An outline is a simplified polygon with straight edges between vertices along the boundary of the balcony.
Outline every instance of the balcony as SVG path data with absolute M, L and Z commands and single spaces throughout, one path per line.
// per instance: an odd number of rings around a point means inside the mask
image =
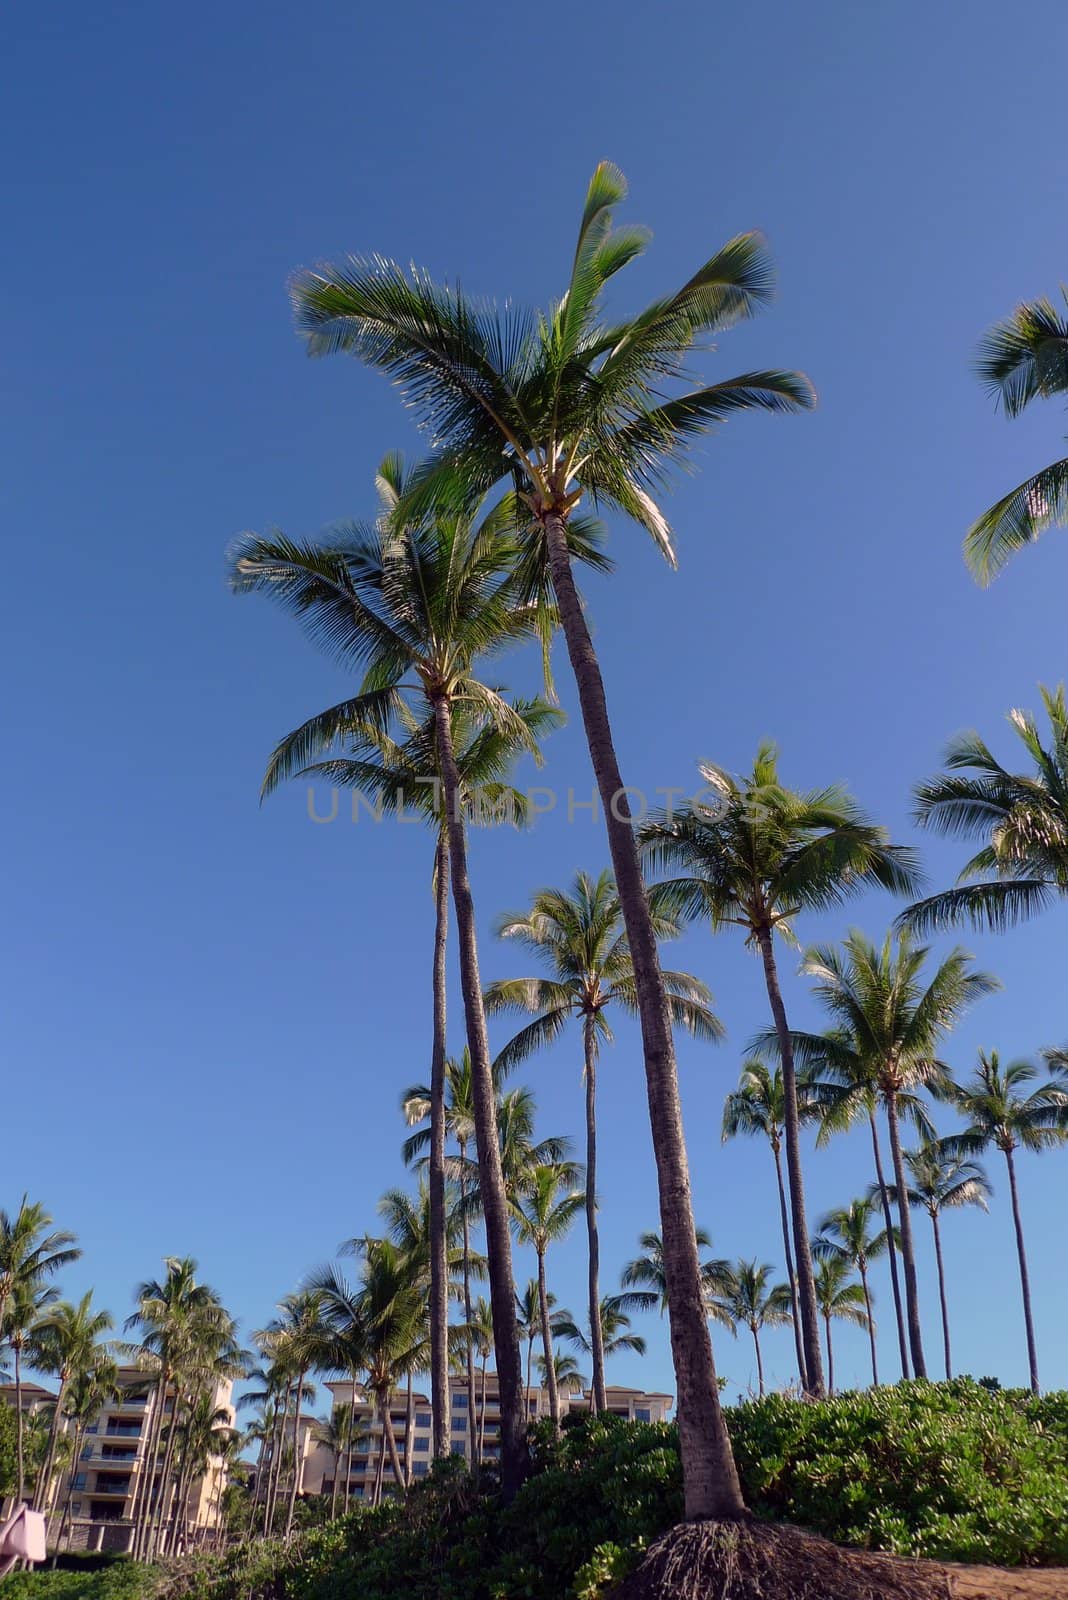
M 130 1477 L 111 1477 L 98 1471 L 95 1485 L 92 1492 L 96 1496 L 106 1495 L 120 1497 L 124 1499 L 130 1494 Z

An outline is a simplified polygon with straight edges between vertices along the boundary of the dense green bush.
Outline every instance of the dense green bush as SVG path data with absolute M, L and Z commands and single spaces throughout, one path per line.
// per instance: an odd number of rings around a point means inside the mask
M 170 1575 L 145 1574 L 127 1564 L 68 1583 L 73 1574 L 44 1573 L 15 1580 L 4 1600 L 9 1600 L 229 1600 L 589 1600 L 606 1592 L 651 1540 L 681 1517 L 681 1478 L 674 1427 L 579 1418 L 555 1442 L 543 1424 L 534 1432 L 534 1472 L 511 1507 L 502 1510 L 490 1494 L 477 1493 L 461 1461 L 441 1462 L 404 1503 L 357 1510 L 334 1525 L 306 1530 L 288 1550 L 278 1541 L 253 1543 L 220 1556 L 195 1556 Z M 911 1383 L 811 1404 L 776 1396 L 738 1406 L 727 1414 L 748 1501 L 760 1516 L 807 1526 L 845 1544 L 945 1559 L 1000 1563 L 1068 1564 L 1068 1393 L 1034 1398 L 961 1380 L 942 1385 Z
M 14 1408 L 0 1400 L 0 1496 L 11 1494 L 15 1488 L 15 1482 L 17 1461 L 16 1446 L 16 1422 Z

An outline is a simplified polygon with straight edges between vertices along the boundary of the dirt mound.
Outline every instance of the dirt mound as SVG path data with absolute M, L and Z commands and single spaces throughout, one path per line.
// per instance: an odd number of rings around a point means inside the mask
M 652 1546 L 639 1568 L 617 1590 L 612 1600 L 1068 1600 L 1068 1570 L 1022 1571 L 944 1566 L 844 1548 L 794 1528 L 748 1521 L 737 1523 L 700 1523 L 677 1526 Z

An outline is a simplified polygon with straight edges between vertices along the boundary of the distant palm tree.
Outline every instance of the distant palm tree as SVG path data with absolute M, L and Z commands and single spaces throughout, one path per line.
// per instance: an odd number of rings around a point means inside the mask
M 500 937 L 516 941 L 548 966 L 552 976 L 495 981 L 486 991 L 487 1012 L 518 1011 L 535 1015 L 498 1055 L 499 1064 L 508 1070 L 538 1049 L 555 1041 L 573 1017 L 582 1024 L 584 1059 L 586 1146 L 586 1215 L 588 1246 L 588 1313 L 592 1330 L 592 1407 L 595 1412 L 606 1409 L 604 1355 L 595 1308 L 600 1304 L 596 1182 L 597 1162 L 596 1077 L 600 1045 L 614 1040 L 607 1013 L 616 1008 L 637 1016 L 637 992 L 620 902 L 611 874 L 605 871 L 596 879 L 579 871 L 570 892 L 546 888 L 535 894 L 530 913 L 501 917 L 496 928 Z M 686 973 L 661 971 L 672 1020 L 700 1039 L 721 1039 L 723 1027 L 711 1011 L 709 991 L 700 981 Z M 669 918 L 653 917 L 658 938 L 673 936 L 679 929 Z
M 529 1280 L 522 1292 L 517 1290 L 517 1320 L 521 1337 L 526 1341 L 526 1386 L 528 1393 L 532 1383 L 533 1351 L 534 1344 L 541 1334 L 541 1314 L 538 1281 L 536 1277 Z M 547 1291 L 547 1298 L 551 1316 L 552 1329 L 555 1337 L 558 1330 L 558 1313 L 553 1309 L 556 1305 L 556 1297 L 551 1291 Z M 570 1313 L 563 1312 L 563 1317 L 570 1322 Z
M 662 1241 L 658 1232 L 650 1231 L 642 1234 L 639 1239 L 641 1254 L 626 1265 L 621 1275 L 622 1293 L 615 1297 L 618 1307 L 624 1311 L 657 1309 L 662 1316 L 669 1312 L 668 1282 L 664 1266 Z M 723 1258 L 710 1258 L 701 1263 L 700 1268 L 706 1317 L 730 1326 L 717 1304 L 717 1298 L 728 1290 L 733 1280 L 731 1263 Z M 699 1228 L 694 1231 L 697 1250 L 711 1249 L 711 1239 L 706 1230 Z
M 22 1408 L 22 1364 L 27 1350 L 32 1351 L 34 1332 L 47 1308 L 59 1299 L 59 1291 L 55 1287 L 43 1285 L 31 1278 L 19 1278 L 7 1295 L 3 1319 L 0 1323 L 0 1345 L 6 1342 L 12 1351 L 15 1394 L 16 1458 L 16 1504 L 23 1503 L 25 1491 L 24 1449 L 24 1430 L 25 1420 Z
M 638 832 L 649 863 L 679 875 L 650 891 L 655 907 L 682 918 L 707 920 L 714 933 L 731 926 L 742 929 L 747 943 L 760 953 L 783 1076 L 783 1120 L 804 1361 L 801 1376 L 809 1394 L 822 1393 L 822 1368 L 799 1139 L 800 1113 L 794 1056 L 775 954 L 776 936 L 796 944 L 793 924 L 800 913 L 832 907 L 872 884 L 900 893 L 913 892 L 918 877 L 915 853 L 889 843 L 888 837 L 841 787 L 795 792 L 781 783 L 775 744 L 761 743 L 751 771 L 740 778 L 709 762 L 699 766 L 707 797 L 688 802 L 681 810 L 652 816 Z
M 879 1231 L 875 1226 L 877 1209 L 881 1199 L 876 1185 L 872 1196 L 853 1200 L 848 1206 L 832 1210 L 825 1214 L 819 1225 L 819 1235 L 813 1242 L 813 1255 L 816 1260 L 842 1261 L 849 1269 L 858 1271 L 863 1292 L 870 1346 L 873 1385 L 879 1385 L 875 1328 L 868 1277 L 868 1263 L 886 1253 L 892 1238 L 885 1227 Z
M 618 1294 L 603 1297 L 600 1302 L 600 1345 L 606 1357 L 622 1352 L 630 1352 L 643 1357 L 646 1352 L 646 1339 L 631 1331 L 631 1319 L 623 1305 L 624 1296 Z M 584 1354 L 592 1354 L 593 1344 L 589 1328 L 579 1326 L 567 1312 L 553 1318 L 553 1330 L 555 1337 L 571 1342 Z
M 551 1416 L 555 1426 L 559 1426 L 560 1410 L 553 1363 L 552 1332 L 547 1289 L 545 1260 L 549 1245 L 565 1237 L 584 1203 L 584 1191 L 576 1186 L 581 1179 L 581 1170 L 573 1162 L 556 1162 L 533 1165 L 524 1173 L 512 1204 L 512 1214 L 517 1237 L 522 1244 L 532 1246 L 536 1253 L 543 1356 L 546 1366 Z
M 815 993 L 829 1014 L 834 1030 L 824 1035 L 793 1033 L 793 1048 L 803 1063 L 842 1085 L 844 1093 L 839 1107 L 826 1113 L 827 1127 L 846 1126 L 860 1114 L 872 1121 L 876 1102 L 885 1111 L 896 1189 L 903 1196 L 907 1188 L 900 1130 L 901 1117 L 907 1114 L 926 1135 L 930 1127 L 916 1094 L 923 1089 L 939 1090 L 947 1080 L 947 1070 L 936 1053 L 944 1037 L 974 1002 L 1000 986 L 995 978 L 973 968 L 971 955 L 959 948 L 948 953 L 929 978 L 924 970 L 930 952 L 905 933 L 887 937 L 879 948 L 855 929 L 840 947 L 818 946 L 807 952 L 802 969 L 815 980 Z M 918 1278 L 909 1207 L 905 1201 L 898 1206 L 909 1349 L 914 1377 L 927 1377 L 919 1312 Z M 889 1195 L 882 1173 L 877 1137 L 875 1154 L 892 1262 L 894 1237 Z
M 1036 1395 L 1039 1391 L 1038 1367 L 1029 1278 L 1016 1177 L 1015 1152 L 1019 1147 L 1036 1153 L 1068 1141 L 1068 1075 L 1052 1069 L 1049 1080 L 1026 1092 L 1039 1076 L 1037 1067 L 1023 1059 L 1002 1067 L 997 1052 L 980 1052 L 976 1071 L 964 1085 L 951 1085 L 950 1098 L 971 1124 L 962 1132 L 946 1139 L 943 1146 L 949 1153 L 970 1158 L 995 1145 L 1005 1156 L 1008 1174 L 1019 1265 L 1031 1388 Z
M 842 1320 L 867 1329 L 870 1320 L 865 1294 L 860 1282 L 849 1281 L 850 1266 L 842 1257 L 825 1257 L 816 1261 L 816 1284 L 818 1301 L 825 1329 L 828 1381 L 828 1393 L 833 1395 L 835 1391 L 831 1326 L 833 1320 Z
M 1001 931 L 1068 894 L 1068 705 L 1063 684 L 1056 691 L 1040 688 L 1050 727 L 1045 741 L 1032 714 L 1016 708 L 1008 718 L 1023 744 L 1033 772 L 1014 773 L 1001 766 L 977 731 L 966 732 L 949 743 L 944 758 L 946 771 L 919 785 L 915 791 L 919 824 L 943 835 L 984 840 L 983 845 L 961 870 L 955 887 L 913 904 L 901 915 L 900 923 L 922 933 L 967 921 L 977 927 Z
M 417 518 L 404 516 L 400 505 L 386 523 L 350 528 L 328 543 L 300 545 L 283 537 L 244 536 L 232 551 L 232 583 L 237 592 L 263 591 L 294 613 L 318 641 L 346 664 L 366 667 L 359 693 L 343 705 L 345 725 L 425 727 L 441 792 L 436 798 L 448 840 L 452 898 L 456 918 L 461 983 L 474 1092 L 475 1123 L 501 1406 L 502 1480 L 506 1498 L 514 1494 L 525 1472 L 526 1448 L 507 1203 L 500 1169 L 492 1075 L 478 957 L 475 913 L 469 873 L 464 784 L 457 756 L 456 706 L 470 722 L 506 730 L 518 746 L 540 760 L 537 732 L 517 705 L 477 674 L 489 656 L 524 640 L 545 639 L 551 624 L 544 602 L 547 583 L 534 595 L 526 570 L 522 578 L 512 571 L 516 545 L 497 521 L 477 521 L 479 494 L 455 473 L 448 489 Z M 440 1391 L 441 1351 L 438 1343 L 435 1381 Z M 559 714 L 539 703 L 543 720 Z
M 62 1546 L 65 1527 L 69 1544 L 72 1531 L 72 1509 L 76 1471 L 73 1464 L 79 1461 L 86 1431 L 96 1420 L 104 1406 L 117 1400 L 122 1392 L 118 1379 L 118 1367 L 112 1356 L 104 1349 L 98 1346 L 89 1363 L 74 1375 L 69 1385 L 64 1410 L 73 1427 L 71 1458 L 72 1465 L 67 1475 L 67 1492 L 56 1543 L 57 1550 Z
M 481 1465 L 484 1455 L 487 1406 L 487 1377 L 489 1360 L 493 1352 L 493 1329 L 491 1308 L 485 1297 L 479 1296 L 474 1302 L 472 1316 L 462 1330 L 466 1345 L 480 1364 L 480 1381 L 477 1396 L 474 1389 L 469 1390 L 468 1419 L 470 1434 L 470 1459 L 475 1470 Z
M 1047 297 L 1018 305 L 1009 318 L 994 325 L 981 341 L 977 364 L 978 376 L 1010 418 L 1019 415 L 1033 399 L 1068 395 L 1068 320 Z M 1068 459 L 1061 459 L 1040 470 L 994 504 L 970 527 L 964 542 L 965 560 L 977 579 L 986 585 L 1016 552 L 1037 540 L 1049 527 L 1068 521 Z M 1062 297 L 1068 301 L 1068 295 L 1062 286 Z
M 543 1355 L 538 1357 L 537 1364 L 539 1375 L 543 1383 L 555 1388 L 558 1394 L 565 1393 L 569 1395 L 582 1392 L 587 1387 L 587 1380 L 579 1369 L 576 1357 L 569 1352 L 554 1352 L 551 1378 Z
M 791 1305 L 790 1287 L 787 1283 L 769 1284 L 773 1269 L 771 1264 L 758 1265 L 755 1260 L 743 1260 L 734 1263 L 731 1286 L 718 1297 L 717 1303 L 725 1321 L 735 1329 L 740 1325 L 747 1327 L 753 1337 L 757 1366 L 759 1395 L 763 1398 L 765 1391 L 764 1373 L 759 1334 L 764 1327 L 787 1325 L 791 1320 Z
M 49 1514 L 59 1439 L 69 1386 L 77 1376 L 90 1370 L 100 1356 L 99 1341 L 114 1325 L 110 1314 L 92 1307 L 92 1292 L 88 1290 L 78 1303 L 57 1302 L 49 1306 L 38 1320 L 33 1333 L 32 1358 L 34 1368 L 54 1375 L 58 1380 L 58 1394 L 52 1417 L 44 1463 L 38 1478 L 34 1500 L 35 1509 Z
M 354 1443 L 369 1437 L 368 1430 L 364 1427 L 353 1406 L 347 1403 L 335 1403 L 329 1419 L 317 1419 L 314 1425 L 315 1440 L 330 1452 L 333 1463 L 333 1473 L 330 1502 L 330 1520 L 335 1519 L 345 1465 Z
M 762 1058 L 754 1055 L 744 1061 L 738 1087 L 728 1095 L 723 1109 L 722 1141 L 742 1135 L 763 1135 L 768 1141 L 774 1159 L 784 1251 L 791 1296 L 792 1323 L 799 1376 L 805 1388 L 805 1362 L 787 1200 L 781 1161 L 781 1154 L 785 1124 L 785 1095 L 781 1065 L 772 1070 Z M 797 1093 L 799 1124 L 815 1119 L 819 1114 L 820 1083 L 810 1083 L 804 1071 L 797 1074 Z
M 938 1277 L 943 1334 L 945 1373 L 947 1380 L 952 1377 L 952 1366 L 945 1275 L 941 1239 L 940 1218 L 943 1211 L 973 1204 L 987 1210 L 986 1198 L 993 1191 L 983 1168 L 977 1163 L 952 1154 L 947 1149 L 944 1140 L 928 1139 L 919 1148 L 903 1153 L 909 1177 L 909 1202 L 913 1207 L 925 1209 L 931 1221 Z M 891 1195 L 896 1204 L 896 1186 L 892 1186 Z
M 771 266 L 755 234 L 731 240 L 680 288 L 624 323 L 608 324 L 601 317 L 602 293 L 609 279 L 644 249 L 645 231 L 612 226 L 627 185 L 618 169 L 602 161 L 588 189 L 566 291 L 545 315 L 470 304 L 459 289 L 377 257 L 300 274 L 292 289 L 299 323 L 313 353 L 347 352 L 391 376 L 431 429 L 439 448 L 419 486 L 424 497 L 434 493 L 441 475 L 461 471 L 469 484 L 484 492 L 503 479 L 514 485 L 532 516 L 526 560 L 549 571 L 573 669 L 634 963 L 668 1274 L 687 1517 L 739 1516 L 744 1504 L 720 1408 L 698 1264 L 670 1017 L 598 660 L 575 581 L 573 563 L 588 558 L 574 537 L 582 499 L 618 509 L 644 527 L 673 562 L 670 527 L 652 496 L 669 461 L 695 437 L 740 409 L 792 410 L 812 404 L 811 386 L 799 374 L 765 370 L 679 393 L 691 352 L 702 339 L 752 314 L 768 300 Z
M 0 1209 L 0 1329 L 8 1329 L 25 1320 L 30 1311 L 32 1297 L 45 1280 L 81 1256 L 74 1233 L 53 1229 L 53 1219 L 39 1202 L 30 1202 L 25 1194 L 14 1217 Z M 13 1346 L 16 1415 L 17 1491 L 20 1502 L 25 1495 L 24 1436 L 25 1421 L 22 1403 L 21 1355 L 22 1343 Z M 17 1309 L 10 1302 L 17 1293 L 19 1297 Z

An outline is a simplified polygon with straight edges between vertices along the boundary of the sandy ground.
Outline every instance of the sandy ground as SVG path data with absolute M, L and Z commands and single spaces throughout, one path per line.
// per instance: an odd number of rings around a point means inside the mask
M 948 1600 L 1068 1600 L 1068 1568 L 1024 1569 L 1002 1569 L 959 1566 L 948 1566 L 941 1569 L 946 1576 Z

